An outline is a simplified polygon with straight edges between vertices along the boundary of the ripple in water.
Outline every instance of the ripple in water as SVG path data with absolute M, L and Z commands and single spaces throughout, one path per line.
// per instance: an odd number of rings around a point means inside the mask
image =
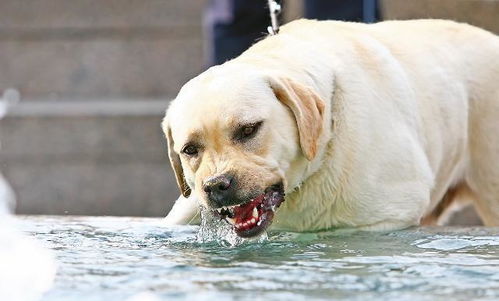
M 77 301 L 138 300 L 200 300 L 357 300 L 499 300 L 499 228 L 417 228 L 390 233 L 344 232 L 304 233 L 269 233 L 268 237 L 259 241 L 248 241 L 232 236 L 229 226 L 209 219 L 202 227 L 188 226 L 162 227 L 159 219 L 101 218 L 77 218 L 25 217 L 22 224 L 24 231 L 44 242 L 56 254 L 59 268 L 54 287 L 43 297 L 41 301 Z M 212 230 L 218 226 L 224 226 L 222 230 Z

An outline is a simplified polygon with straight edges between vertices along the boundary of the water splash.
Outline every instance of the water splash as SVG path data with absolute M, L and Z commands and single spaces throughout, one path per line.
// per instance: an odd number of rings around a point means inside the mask
M 261 235 L 255 238 L 249 239 L 239 237 L 234 231 L 232 226 L 225 221 L 220 219 L 215 216 L 207 209 L 201 206 L 200 208 L 201 216 L 201 224 L 197 236 L 197 242 L 202 243 L 208 243 L 215 242 L 222 246 L 231 247 L 235 247 L 243 244 L 247 242 L 263 242 L 268 240 L 268 235 L 266 231 Z
M 56 268 L 53 255 L 50 251 L 46 249 L 36 240 L 21 233 L 16 227 L 16 220 L 12 213 L 15 206 L 15 196 L 14 192 L 0 172 L 0 300 L 5 300 L 28 301 L 38 300 L 53 284 L 56 272 Z M 0 98 L 0 120 L 7 112 L 8 106 L 14 104 L 19 101 L 20 96 L 18 91 L 13 89 L 7 89 Z
M 52 286 L 55 276 L 55 265 L 53 255 L 50 251 L 46 249 L 36 240 L 21 233 L 16 227 L 16 219 L 8 212 L 7 203 L 12 204 L 14 200 L 12 191 L 0 175 L 0 300 L 32 301 L 37 299 Z
M 14 193 L 12 189 L 8 183 L 3 177 L 0 172 L 0 214 L 4 214 L 13 212 L 15 203 L 15 198 Z M 0 96 L 0 120 L 4 117 L 7 112 L 8 107 L 14 104 L 19 101 L 19 91 L 12 89 L 8 89 L 4 91 L 2 98 Z M 1 148 L 1 142 L 0 144 L 0 150 Z

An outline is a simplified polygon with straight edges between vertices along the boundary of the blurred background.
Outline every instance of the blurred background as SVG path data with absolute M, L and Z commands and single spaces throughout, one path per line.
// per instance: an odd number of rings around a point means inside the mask
M 167 105 L 185 82 L 216 62 L 213 42 L 220 29 L 212 26 L 214 12 L 219 21 L 230 19 L 217 9 L 217 5 L 230 5 L 231 1 L 163 0 L 0 0 L 0 93 L 15 100 L 20 94 L 20 101 L 9 109 L 4 119 L 0 121 L 0 169 L 17 194 L 16 214 L 29 214 L 165 216 L 179 195 L 169 164 L 160 123 Z M 366 15 L 377 20 L 428 18 L 441 18 L 468 22 L 499 34 L 499 0 L 378 0 L 376 12 Z M 282 23 L 304 16 L 308 5 L 316 0 L 283 0 Z M 471 208 L 454 219 L 455 224 L 479 224 Z M 261 10 L 267 15 L 266 1 L 261 1 Z M 258 34 L 263 37 L 266 25 Z

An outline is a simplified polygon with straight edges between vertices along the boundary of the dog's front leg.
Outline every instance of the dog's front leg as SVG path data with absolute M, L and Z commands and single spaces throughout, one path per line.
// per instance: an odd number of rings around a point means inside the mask
M 197 199 L 192 195 L 187 198 L 181 195 L 179 197 L 174 204 L 174 205 L 164 220 L 164 224 L 169 226 L 173 225 L 200 224 L 200 214 L 199 203 Z

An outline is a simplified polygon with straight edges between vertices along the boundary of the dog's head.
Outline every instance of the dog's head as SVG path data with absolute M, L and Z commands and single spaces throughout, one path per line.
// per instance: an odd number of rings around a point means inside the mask
M 323 127 L 324 103 L 313 90 L 288 78 L 253 72 L 244 72 L 236 67 L 222 67 L 213 68 L 187 83 L 170 106 L 162 125 L 168 141 L 169 155 L 180 190 L 185 197 L 194 193 L 204 206 L 211 209 L 215 214 L 230 221 L 239 236 L 246 237 L 258 235 L 271 223 L 275 210 L 284 200 L 284 192 L 295 187 L 289 187 L 289 182 L 296 182 L 296 177 L 300 177 L 300 171 L 296 172 L 296 166 L 304 166 L 304 162 L 315 159 L 318 149 L 318 143 Z

